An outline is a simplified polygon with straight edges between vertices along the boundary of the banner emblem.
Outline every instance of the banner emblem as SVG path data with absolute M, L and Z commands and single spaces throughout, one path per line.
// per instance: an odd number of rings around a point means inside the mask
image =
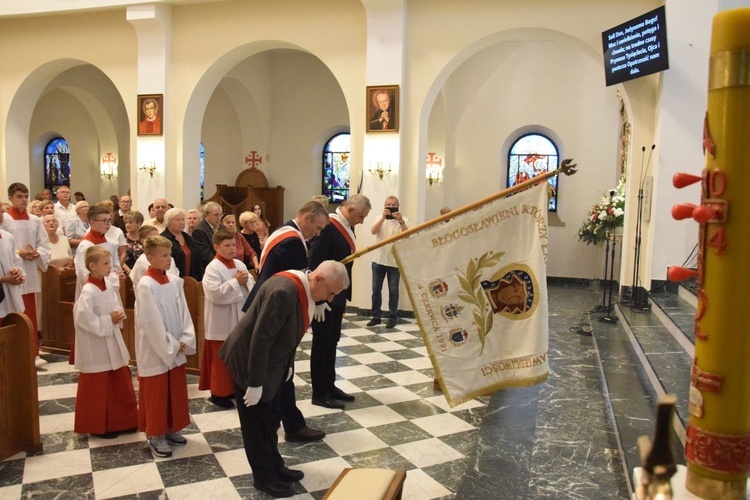
M 448 290 L 448 284 L 441 280 L 435 280 L 430 283 L 429 287 L 431 295 L 436 299 L 442 298 L 447 294 Z
M 490 303 L 493 312 L 509 319 L 516 320 L 524 319 L 532 315 L 539 301 L 538 286 L 533 271 L 528 266 L 518 263 L 505 267 L 493 275 L 492 279 L 482 281 L 481 285 Z
M 463 329 L 458 328 L 450 331 L 450 339 L 453 344 L 457 347 L 463 345 L 468 339 L 469 335 L 467 331 Z
M 442 315 L 447 322 L 453 319 L 456 319 L 464 308 L 463 306 L 457 305 L 452 303 L 442 308 Z

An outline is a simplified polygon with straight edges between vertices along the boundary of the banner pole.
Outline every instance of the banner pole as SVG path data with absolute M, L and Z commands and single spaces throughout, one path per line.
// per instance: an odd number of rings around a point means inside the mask
M 502 198 L 531 187 L 554 176 L 559 174 L 572 175 L 576 173 L 575 169 L 577 165 L 572 163 L 573 159 L 564 159 L 561 163 L 559 168 L 488 196 L 445 214 L 408 229 L 398 234 L 369 246 L 350 255 L 342 260 L 341 263 L 346 264 L 366 254 L 383 246 L 387 245 L 444 221 L 455 217 L 484 205 L 497 199 Z

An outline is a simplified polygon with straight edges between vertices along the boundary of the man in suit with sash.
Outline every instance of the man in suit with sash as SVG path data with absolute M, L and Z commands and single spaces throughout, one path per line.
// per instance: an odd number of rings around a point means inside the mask
M 320 264 L 319 268 L 309 273 L 295 270 L 283 271 L 271 277 L 262 284 L 250 308 L 230 334 L 218 353 L 232 377 L 245 450 L 253 474 L 254 488 L 276 497 L 285 497 L 294 495 L 294 490 L 289 483 L 303 479 L 304 472 L 287 468 L 278 450 L 277 433 L 280 421 L 280 396 L 283 383 L 291 378 L 296 349 L 314 314 L 315 302 L 330 300 L 349 285 L 348 275 L 343 265 L 332 260 Z
M 344 401 L 354 401 L 354 396 L 346 393 L 334 385 L 336 348 L 341 335 L 341 327 L 347 301 L 351 299 L 351 276 L 352 262 L 346 264 L 350 285 L 328 302 L 330 310 L 321 321 L 312 321 L 313 335 L 311 362 L 311 372 L 313 393 L 312 404 L 335 409 L 344 409 Z M 362 223 L 371 210 L 371 202 L 365 195 L 355 194 L 345 201 L 334 213 L 330 214 L 330 221 L 317 238 L 313 240 L 309 254 L 309 268 L 315 270 L 324 260 L 333 260 L 340 261 L 356 251 L 354 226 Z
M 263 283 L 278 272 L 289 270 L 305 270 L 308 264 L 308 252 L 307 241 L 319 235 L 321 231 L 328 224 L 329 218 L 326 208 L 316 201 L 309 201 L 300 208 L 295 218 L 289 221 L 271 234 L 268 238 L 260 257 L 261 270 L 256 283 L 247 298 L 242 310 L 247 312 Z M 281 417 L 285 432 L 285 440 L 289 442 L 314 441 L 325 438 L 326 432 L 308 427 L 302 413 L 297 406 L 293 378 L 284 382 L 281 391 Z

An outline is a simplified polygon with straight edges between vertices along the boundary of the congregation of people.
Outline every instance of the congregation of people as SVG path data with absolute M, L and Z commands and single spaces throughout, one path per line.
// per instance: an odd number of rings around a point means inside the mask
M 26 312 L 37 332 L 41 308 L 41 274 L 51 266 L 62 270 L 75 269 L 76 285 L 74 312 L 75 339 L 69 356 L 79 373 L 74 431 L 107 439 L 129 432 L 144 431 L 150 451 L 157 457 L 171 457 L 173 447 L 189 443 L 179 432 L 190 424 L 185 363 L 197 350 L 196 332 L 187 304 L 182 281 L 189 276 L 200 282 L 204 293 L 204 341 L 200 362 L 199 389 L 210 392 L 209 401 L 220 408 L 237 408 L 247 458 L 252 470 L 255 488 L 278 498 L 294 495 L 293 482 L 303 479 L 303 472 L 287 468 L 277 448 L 277 430 L 283 425 L 285 440 L 293 443 L 323 440 L 326 432 L 309 427 L 296 403 L 294 379 L 295 351 L 308 327 L 313 331 L 311 361 L 312 405 L 341 410 L 356 397 L 336 387 L 335 360 L 347 300 L 351 300 L 351 262 L 345 265 L 339 262 L 356 252 L 355 226 L 364 222 L 373 206 L 363 194 L 352 195 L 330 214 L 326 197 L 317 196 L 304 204 L 291 219 L 273 232 L 260 204 L 241 214 L 223 213 L 221 206 L 211 200 L 198 209 L 184 210 L 159 197 L 148 208 L 148 215 L 133 210 L 129 194 L 90 204 L 82 194 L 74 203 L 69 186 L 59 186 L 55 193 L 47 189 L 31 202 L 27 186 L 15 182 L 8 187 L 9 204 L 0 208 L 0 321 L 11 312 Z M 382 252 L 373 264 L 373 318 L 369 325 L 380 324 L 381 287 L 387 276 L 390 295 L 387 326 L 392 327 L 398 319 L 398 271 L 388 252 Z M 130 357 L 122 335 L 125 312 L 119 291 L 129 276 L 135 295 L 135 352 L 137 371 L 137 398 L 129 366 Z M 370 231 L 381 241 L 406 229 L 408 221 L 399 212 L 398 199 L 390 196 Z M 46 369 L 36 335 L 36 368 Z

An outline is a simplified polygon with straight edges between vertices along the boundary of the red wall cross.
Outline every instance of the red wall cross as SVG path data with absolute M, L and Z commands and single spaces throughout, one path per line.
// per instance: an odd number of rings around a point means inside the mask
M 262 156 L 258 155 L 257 151 L 253 150 L 250 155 L 249 155 L 245 158 L 245 162 L 252 168 L 257 168 L 262 162 Z

